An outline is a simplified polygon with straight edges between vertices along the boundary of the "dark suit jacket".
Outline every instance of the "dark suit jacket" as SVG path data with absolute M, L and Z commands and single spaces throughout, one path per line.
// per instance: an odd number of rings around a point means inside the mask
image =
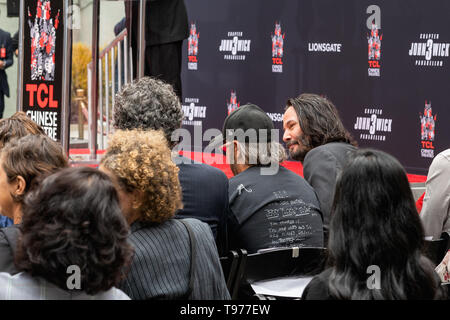
M 189 35 L 189 30 L 187 13 L 184 0 L 149 0 L 146 5 L 146 16 L 145 37 L 146 45 L 156 45 L 179 41 L 186 39 Z M 126 12 L 127 26 L 128 30 L 132 30 L 132 41 L 136 41 L 136 38 L 138 30 L 138 17 L 139 1 L 126 1 Z
M 0 94 L 2 93 L 9 97 L 10 92 L 9 91 L 9 87 L 6 74 L 5 69 L 9 67 L 13 64 L 13 63 L 12 40 L 10 34 L 10 33 L 4 31 L 0 29 L 0 50 L 3 46 L 6 50 L 6 58 L 2 59 L 2 60 L 6 62 L 5 68 L 4 69 L 0 69 Z
M 192 160 L 181 156 L 174 159 L 179 169 L 179 178 L 182 189 L 182 193 L 184 208 L 177 213 L 177 217 L 184 218 L 195 218 L 209 224 L 213 232 L 220 255 L 224 255 L 227 250 L 227 237 L 226 222 L 229 214 L 228 181 L 227 177 L 221 170 L 203 163 L 195 162 Z
M 315 190 L 319 200 L 323 216 L 324 229 L 327 233 L 330 220 L 330 216 L 337 178 L 348 159 L 348 153 L 357 149 L 348 143 L 338 142 L 333 142 L 315 148 L 308 152 L 303 163 L 303 169 L 304 177 Z

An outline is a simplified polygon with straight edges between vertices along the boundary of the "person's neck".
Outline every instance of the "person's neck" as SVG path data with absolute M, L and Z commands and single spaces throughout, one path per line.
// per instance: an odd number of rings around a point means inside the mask
M 234 171 L 235 175 L 237 175 L 243 172 L 252 166 L 245 164 L 236 164 L 234 168 L 235 172 Z
M 126 219 L 126 220 L 129 225 L 130 226 L 139 219 L 139 214 L 135 212 L 133 213 L 132 214 L 127 216 Z
M 13 217 L 12 217 L 14 224 L 20 224 L 22 221 L 22 209 L 21 205 L 17 205 L 13 210 Z

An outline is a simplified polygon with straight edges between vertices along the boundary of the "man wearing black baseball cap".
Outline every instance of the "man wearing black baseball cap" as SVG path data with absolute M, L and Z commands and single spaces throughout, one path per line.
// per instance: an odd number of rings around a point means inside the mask
M 323 232 L 322 217 L 317 197 L 313 189 L 302 177 L 279 165 L 287 157 L 284 148 L 278 141 L 279 137 L 278 130 L 274 128 L 272 121 L 262 109 L 253 104 L 246 104 L 233 111 L 225 120 L 222 132 L 223 143 L 226 147 L 226 157 L 232 171 L 235 176 L 229 180 L 230 214 L 228 221 L 228 236 L 230 249 L 235 248 L 244 248 L 251 252 L 270 247 L 281 247 L 302 246 L 319 247 L 323 246 Z M 292 228 L 288 232 L 286 225 Z

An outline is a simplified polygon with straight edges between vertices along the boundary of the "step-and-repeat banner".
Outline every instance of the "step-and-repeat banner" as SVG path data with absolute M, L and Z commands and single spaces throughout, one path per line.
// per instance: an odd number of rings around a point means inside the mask
M 372 147 L 386 151 L 398 158 L 409 173 L 426 174 L 433 157 L 450 146 L 450 18 L 450 0 L 393 0 L 377 1 L 355 0 L 342 1 L 328 0 L 230 0 L 224 1 L 190 0 L 186 2 L 190 24 L 190 38 L 184 43 L 182 76 L 183 84 L 183 106 L 186 116 L 183 126 L 193 132 L 203 132 L 211 128 L 222 128 L 223 121 L 230 111 L 249 102 L 256 104 L 266 111 L 278 128 L 282 130 L 282 117 L 287 99 L 307 92 L 325 95 L 336 105 L 346 127 L 363 147 Z

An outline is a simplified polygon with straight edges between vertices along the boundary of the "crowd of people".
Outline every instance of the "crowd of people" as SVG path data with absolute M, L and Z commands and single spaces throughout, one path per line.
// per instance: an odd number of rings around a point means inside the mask
M 433 264 L 423 252 L 425 235 L 439 238 L 441 233 L 449 230 L 448 150 L 437 156 L 430 169 L 423 211 L 419 217 L 405 170 L 394 157 L 379 150 L 360 149 L 343 124 L 333 103 L 320 95 L 305 93 L 286 102 L 283 119 L 283 139 L 290 157 L 303 163 L 304 178 L 281 165 L 287 157 L 286 149 L 277 141 L 272 121 L 262 109 L 253 104 L 243 105 L 228 115 L 224 122 L 221 136 L 214 139 L 223 149 L 234 176 L 229 179 L 217 168 L 184 157 L 173 150 L 179 142 L 177 134 L 184 116 L 179 99 L 172 86 L 158 79 L 143 77 L 124 86 L 116 96 L 113 120 L 115 131 L 109 138 L 108 147 L 97 168 L 71 167 L 61 146 L 46 136 L 41 128 L 21 112 L 0 121 L 0 209 L 5 218 L 0 234 L 0 299 L 104 299 L 227 300 L 231 298 L 220 261 L 231 249 L 245 249 L 251 254 L 267 248 L 291 247 L 328 248 L 327 268 L 314 277 L 303 292 L 303 299 L 443 299 L 448 298 Z M 374 287 L 368 286 L 366 269 L 376 265 L 382 273 L 380 282 Z

